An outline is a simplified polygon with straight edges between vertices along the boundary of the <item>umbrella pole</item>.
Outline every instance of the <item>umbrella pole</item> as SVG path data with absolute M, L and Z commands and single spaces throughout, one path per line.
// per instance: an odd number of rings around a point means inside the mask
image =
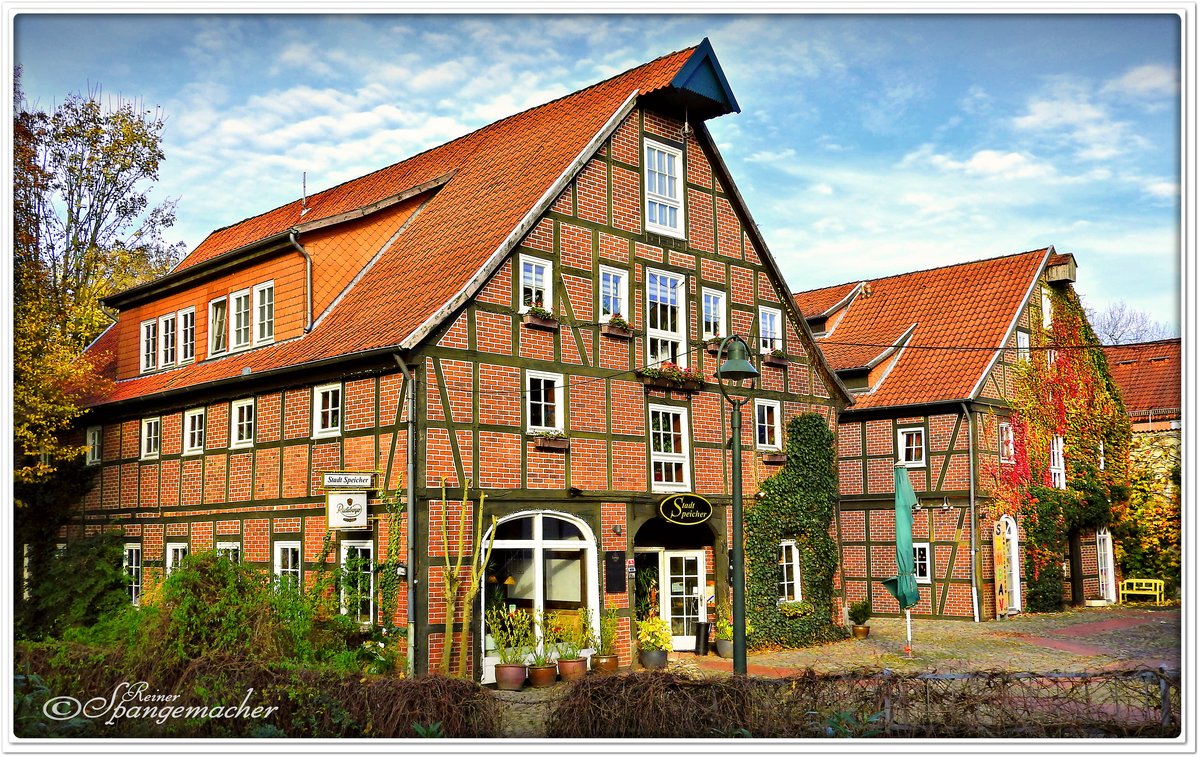
M 911 640 L 912 636 L 911 623 L 911 611 L 907 609 L 905 610 L 906 618 L 907 644 L 905 648 L 905 652 L 910 658 L 912 655 Z

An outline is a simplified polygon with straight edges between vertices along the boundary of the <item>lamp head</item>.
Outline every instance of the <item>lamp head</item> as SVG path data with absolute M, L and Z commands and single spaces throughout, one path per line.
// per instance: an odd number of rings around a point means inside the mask
M 725 351 L 726 358 L 716 370 L 716 378 L 736 381 L 758 378 L 759 373 L 748 360 L 748 348 L 744 341 L 737 335 L 727 340 Z

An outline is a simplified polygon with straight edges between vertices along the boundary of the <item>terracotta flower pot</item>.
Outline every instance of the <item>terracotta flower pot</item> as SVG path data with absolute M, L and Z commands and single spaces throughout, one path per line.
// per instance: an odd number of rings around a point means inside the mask
M 495 669 L 496 685 L 499 690 L 514 691 L 521 689 L 527 676 L 527 667 L 523 664 L 496 664 Z
M 564 681 L 576 681 L 581 679 L 586 676 L 588 663 L 586 658 L 581 657 L 572 659 L 560 659 L 557 661 L 558 673 Z
M 557 674 L 557 667 L 553 664 L 543 666 L 528 666 L 528 672 L 529 680 L 532 687 L 537 688 L 542 688 L 550 686 L 556 682 Z
M 733 657 L 733 643 L 731 639 L 716 639 L 715 642 L 717 654 L 719 657 L 728 659 Z
M 870 630 L 869 626 L 861 625 L 853 625 L 852 630 L 853 634 L 856 639 L 864 639 L 868 638 Z
M 611 674 L 616 672 L 618 668 L 618 657 L 615 655 L 595 655 L 591 656 L 592 668 L 597 674 Z
M 639 659 L 643 667 L 650 669 L 661 669 L 666 667 L 668 656 L 667 650 L 639 650 Z

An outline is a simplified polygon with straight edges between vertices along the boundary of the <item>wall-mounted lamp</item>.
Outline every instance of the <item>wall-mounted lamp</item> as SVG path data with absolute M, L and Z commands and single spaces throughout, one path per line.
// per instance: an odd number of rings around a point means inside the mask
M 919 499 L 918 499 L 912 507 L 912 511 L 915 512 L 919 511 L 923 509 L 923 507 Z
M 579 497 L 583 493 L 581 489 L 572 485 L 568 490 L 569 497 Z
M 951 509 L 951 506 L 948 500 L 948 497 L 944 497 L 941 507 L 942 510 L 947 511 Z
M 622 534 L 623 530 L 623 526 L 620 524 L 613 524 L 612 529 L 613 533 L 618 535 Z

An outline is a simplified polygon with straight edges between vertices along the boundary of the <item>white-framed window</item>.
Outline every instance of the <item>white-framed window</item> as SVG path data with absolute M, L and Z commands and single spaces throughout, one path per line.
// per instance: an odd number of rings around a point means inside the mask
M 251 446 L 254 440 L 255 430 L 255 398 L 247 398 L 231 402 L 231 433 L 230 448 L 237 448 Z
M 228 301 L 224 298 L 210 301 L 208 315 L 209 356 L 224 354 L 228 348 Z
M 189 545 L 186 543 L 169 543 L 165 545 L 165 575 L 168 576 L 176 569 L 189 554 Z
M 177 317 L 175 313 L 159 318 L 158 326 L 159 334 L 159 366 L 165 368 L 174 364 L 177 356 Z
M 161 419 L 156 417 L 142 419 L 141 426 L 141 459 L 147 459 L 158 458 L 161 445 Z
M 1042 325 L 1044 329 L 1049 330 L 1053 327 L 1053 307 L 1050 292 L 1046 289 L 1042 289 L 1041 296 L 1041 303 Z
M 646 230 L 681 238 L 684 236 L 683 213 L 682 151 L 648 139 L 645 142 L 645 164 Z
M 780 542 L 778 578 L 779 602 L 794 602 L 802 600 L 801 570 L 800 554 L 795 540 L 787 539 Z
M 255 344 L 267 344 L 273 342 L 274 338 L 274 285 L 272 280 L 258 285 L 254 287 L 255 317 Z
M 687 491 L 690 485 L 690 466 L 687 412 L 685 408 L 650 404 L 649 409 L 650 454 L 652 491 Z
M 140 604 L 143 583 L 142 578 L 142 546 L 138 543 L 126 543 L 124 546 L 123 567 L 127 577 L 127 587 L 131 602 L 135 606 Z
M 1030 358 L 1030 334 L 1027 332 L 1017 330 L 1016 334 L 1017 360 L 1020 362 L 1028 362 Z
M 619 315 L 629 321 L 631 317 L 627 295 L 627 272 L 619 269 L 601 265 L 599 269 L 600 283 L 600 309 L 599 318 L 600 322 L 607 322 L 613 315 Z
M 913 549 L 914 573 L 917 584 L 930 584 L 932 580 L 932 558 L 930 546 L 929 542 L 913 542 Z
M 368 540 L 348 540 L 341 543 L 342 582 L 341 587 L 341 613 L 349 616 L 361 624 L 374 623 L 374 574 L 373 543 Z
M 777 349 L 783 350 L 783 343 L 781 324 L 781 314 L 778 309 L 766 307 L 759 307 L 759 344 L 761 353 L 767 354 Z
M 205 444 L 206 415 L 204 407 L 185 411 L 183 418 L 183 454 L 197 454 L 203 452 Z
M 86 429 L 85 436 L 86 449 L 85 456 L 85 465 L 96 465 L 101 462 L 102 452 L 102 426 L 91 426 Z
M 553 297 L 551 267 L 550 261 L 521 254 L 519 258 L 520 270 L 520 305 L 519 312 L 523 313 L 532 307 L 538 307 L 549 311 L 553 311 Z
M 224 557 L 234 563 L 241 563 L 241 546 L 240 542 L 228 541 L 218 541 L 216 544 L 216 551 L 220 557 Z
M 1064 437 L 1056 435 L 1051 438 L 1050 453 L 1050 470 L 1052 486 L 1059 489 L 1066 489 L 1066 475 L 1064 445 Z
M 1014 461 L 1015 451 L 1013 432 L 1011 423 L 1002 421 L 999 425 L 999 452 L 1001 462 L 1010 463 Z
M 195 308 L 188 308 L 178 312 L 179 326 L 179 363 L 185 363 L 193 360 L 195 356 Z
M 299 541 L 276 541 L 274 545 L 274 559 L 273 568 L 277 587 L 300 590 L 302 578 L 301 545 Z
M 533 371 L 526 371 L 526 408 L 527 430 L 532 432 L 545 431 L 563 431 L 563 394 L 564 380 L 563 375 Z
M 339 436 L 341 432 L 342 397 L 342 384 L 329 384 L 313 388 L 313 437 Z
M 755 409 L 756 449 L 764 451 L 777 451 L 781 449 L 781 429 L 780 404 L 778 400 L 754 399 Z
M 157 369 L 158 351 L 158 323 L 155 319 L 141 323 L 141 372 L 151 371 Z
M 250 346 L 252 334 L 251 291 L 249 289 L 231 293 L 230 298 L 232 312 L 231 335 L 231 349 L 236 350 L 244 349 Z
M 702 291 L 702 339 L 706 340 L 727 336 L 726 321 L 725 294 L 721 291 L 705 288 Z
M 687 366 L 686 331 L 687 317 L 684 300 L 685 287 L 683 276 L 647 268 L 647 313 L 646 326 L 647 364 L 651 366 L 668 361 L 683 366 Z
M 1052 366 L 1055 364 L 1057 357 L 1057 350 L 1050 348 L 1046 348 L 1046 358 L 1048 366 Z
M 1102 471 L 1106 469 L 1106 462 L 1104 441 L 1100 440 L 1098 444 L 1098 468 Z
M 921 428 L 900 428 L 897 433 L 899 457 L 899 461 L 908 467 L 923 467 L 925 463 L 925 430 Z

